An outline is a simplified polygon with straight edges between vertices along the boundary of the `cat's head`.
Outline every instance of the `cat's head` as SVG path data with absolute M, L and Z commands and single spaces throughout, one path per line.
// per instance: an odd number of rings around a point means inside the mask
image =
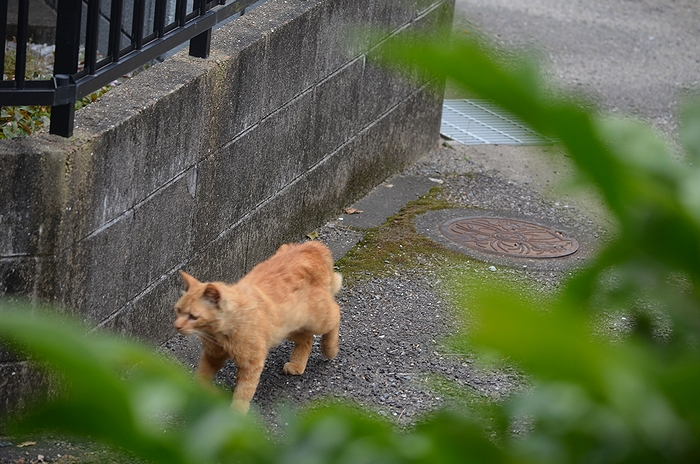
M 180 274 L 183 280 L 184 288 L 183 294 L 175 305 L 175 318 L 174 326 L 177 331 L 184 335 L 208 333 L 216 332 L 219 324 L 218 317 L 221 294 L 216 284 L 212 283 L 201 282 L 185 272 L 181 270 Z

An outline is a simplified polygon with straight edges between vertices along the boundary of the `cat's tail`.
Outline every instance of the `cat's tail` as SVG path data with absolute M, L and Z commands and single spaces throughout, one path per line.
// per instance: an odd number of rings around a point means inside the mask
M 340 290 L 342 286 L 342 281 L 343 279 L 341 274 L 337 272 L 333 272 L 331 283 L 331 293 L 335 296 Z

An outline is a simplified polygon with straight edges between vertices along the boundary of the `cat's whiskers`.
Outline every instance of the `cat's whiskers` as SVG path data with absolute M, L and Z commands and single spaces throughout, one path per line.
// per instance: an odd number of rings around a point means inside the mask
M 193 333 L 199 337 L 201 338 L 199 339 L 205 340 L 211 343 L 216 345 L 220 345 L 220 344 L 215 337 L 208 333 L 201 331 L 197 330 L 193 330 Z

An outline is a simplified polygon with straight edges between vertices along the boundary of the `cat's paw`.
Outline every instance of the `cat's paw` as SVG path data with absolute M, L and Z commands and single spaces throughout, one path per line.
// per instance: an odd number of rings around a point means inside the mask
M 302 375 L 305 369 L 304 367 L 301 368 L 295 364 L 291 363 L 292 362 L 288 362 L 284 365 L 283 370 L 284 374 L 293 375 Z
M 330 359 L 334 359 L 337 355 L 339 350 L 339 348 L 337 344 L 333 345 L 335 346 L 322 346 L 322 350 L 325 356 L 330 360 Z
M 237 411 L 245 415 L 248 411 L 250 407 L 250 402 L 239 398 L 234 398 L 231 404 L 231 409 L 235 411 Z

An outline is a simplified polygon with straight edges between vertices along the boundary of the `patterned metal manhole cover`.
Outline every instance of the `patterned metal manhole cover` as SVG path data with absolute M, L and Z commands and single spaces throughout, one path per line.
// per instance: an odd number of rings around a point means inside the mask
M 542 225 L 515 219 L 491 217 L 469 217 L 450 220 L 440 225 L 440 232 L 446 237 L 458 244 L 472 250 L 493 254 L 529 258 L 554 258 L 568 256 L 576 252 L 580 246 L 575 239 L 564 236 L 562 232 Z

